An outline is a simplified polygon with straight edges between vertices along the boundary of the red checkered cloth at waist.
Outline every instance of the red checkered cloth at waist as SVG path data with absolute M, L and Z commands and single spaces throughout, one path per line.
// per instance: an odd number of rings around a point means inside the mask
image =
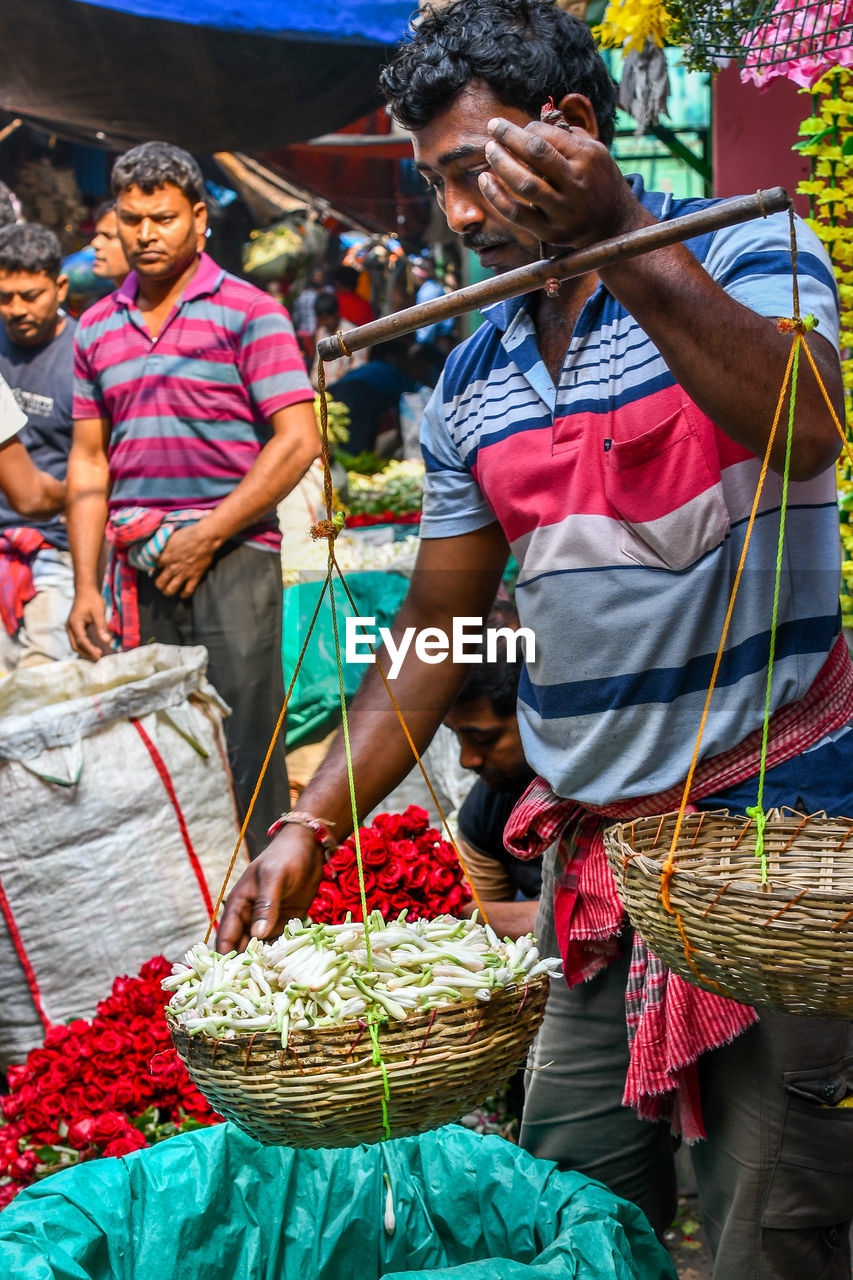
M 15 637 L 23 620 L 24 606 L 37 595 L 32 572 L 32 562 L 38 552 L 52 546 L 37 529 L 16 526 L 0 531 L 0 617 L 9 635 Z
M 159 557 L 172 534 L 178 529 L 196 522 L 209 513 L 206 509 L 188 508 L 169 512 L 153 508 L 129 507 L 112 511 L 106 527 L 105 536 L 108 547 L 107 561 L 102 592 L 105 601 L 107 625 L 115 637 L 115 643 L 122 649 L 134 648 L 141 644 L 137 584 L 137 571 L 143 571 L 152 576 L 157 575 Z
M 657 794 L 607 806 L 587 806 L 557 796 L 545 780 L 537 776 L 513 809 L 503 835 L 506 848 L 522 860 L 537 856 L 559 841 L 554 896 L 555 925 L 569 987 L 593 976 L 615 958 L 625 915 L 607 860 L 602 837 L 609 820 L 625 820 L 677 810 L 681 803 L 683 783 Z M 669 972 L 636 935 L 625 1001 L 631 1054 L 623 1102 L 636 1108 L 642 1119 L 669 1119 L 673 1129 L 689 1140 L 705 1136 L 695 1066 L 701 1054 L 729 1042 L 757 1019 L 754 1009 L 697 988 Z M 767 757 L 768 770 L 802 753 L 830 733 L 853 721 L 853 663 L 843 637 L 839 637 L 813 684 L 802 699 L 779 709 L 770 718 Z M 699 763 L 695 772 L 690 797 L 695 802 L 759 774 L 762 734 L 760 727 L 735 747 Z

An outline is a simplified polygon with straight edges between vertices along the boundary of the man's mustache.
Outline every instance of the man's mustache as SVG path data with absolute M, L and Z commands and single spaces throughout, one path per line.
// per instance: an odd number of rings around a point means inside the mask
M 461 238 L 464 247 L 475 251 L 502 246 L 508 243 L 506 238 L 491 236 L 475 232 L 475 233 L 464 233 Z

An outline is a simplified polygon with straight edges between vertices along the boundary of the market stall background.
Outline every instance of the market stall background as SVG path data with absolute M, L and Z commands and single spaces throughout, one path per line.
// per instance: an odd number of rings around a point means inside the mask
M 376 79 L 390 49 L 404 33 L 413 7 L 409 0 L 290 0 L 285 6 L 273 0 L 246 0 L 239 5 L 220 0 L 112 0 L 111 4 L 84 0 L 6 0 L 0 14 L 0 38 L 4 51 L 2 107 L 13 114 L 79 139 L 118 149 L 152 137 L 164 137 L 198 153 L 235 148 L 260 150 L 298 141 L 339 128 L 377 106 Z

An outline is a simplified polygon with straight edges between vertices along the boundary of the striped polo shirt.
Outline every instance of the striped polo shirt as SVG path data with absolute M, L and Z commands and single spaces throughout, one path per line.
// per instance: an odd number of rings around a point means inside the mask
M 498 520 L 520 565 L 516 602 L 522 623 L 536 633 L 536 661 L 523 673 L 519 696 L 519 721 L 527 759 L 559 795 L 602 806 L 676 785 L 687 773 L 760 469 L 760 460 L 718 429 L 686 395 L 641 327 L 600 283 L 578 319 L 556 388 L 541 359 L 525 298 L 495 305 L 478 331 L 452 353 L 425 415 L 422 442 L 426 471 L 422 537 L 458 536 Z M 813 481 L 790 485 L 772 700 L 773 710 L 805 694 L 839 633 L 840 550 L 834 467 Z M 704 758 L 734 745 L 762 723 L 782 478 L 771 473 L 766 481 L 701 752 Z M 688 246 L 713 278 L 735 299 L 768 318 L 792 315 L 792 281 L 787 214 L 692 239 Z M 838 301 L 829 261 L 815 236 L 800 221 L 798 268 L 801 311 L 816 315 L 820 334 L 837 346 Z M 634 191 L 654 216 L 666 221 L 707 203 L 644 192 L 636 178 Z
M 93 305 L 80 319 L 75 344 L 74 419 L 104 418 L 112 424 L 109 446 L 110 512 L 133 505 L 170 511 L 185 508 L 213 508 L 239 484 L 272 434 L 268 420 L 276 411 L 314 397 L 288 315 L 268 294 L 222 270 L 204 253 L 197 270 L 157 337 L 152 337 L 136 304 L 137 276 L 131 272 L 119 290 Z M 274 511 L 237 537 L 274 550 L 281 542 Z

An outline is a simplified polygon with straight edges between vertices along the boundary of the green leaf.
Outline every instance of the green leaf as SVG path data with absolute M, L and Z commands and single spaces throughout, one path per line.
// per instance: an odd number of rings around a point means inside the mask
M 45 1145 L 35 1149 L 35 1153 L 37 1158 L 41 1164 L 50 1165 L 54 1165 L 60 1163 L 64 1158 L 62 1154 L 49 1145 Z
M 845 140 L 842 146 L 842 156 L 848 156 L 853 155 L 853 134 L 850 134 Z

